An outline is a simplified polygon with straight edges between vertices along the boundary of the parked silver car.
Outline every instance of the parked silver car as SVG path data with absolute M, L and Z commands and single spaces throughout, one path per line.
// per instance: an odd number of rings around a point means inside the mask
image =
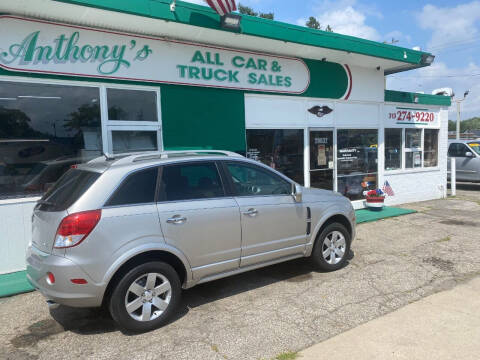
M 304 188 L 267 166 L 232 153 L 195 151 L 143 154 L 114 159 L 97 159 L 69 170 L 38 202 L 33 215 L 33 239 L 27 253 L 27 272 L 29 281 L 44 295 L 51 306 L 95 307 L 106 305 L 121 328 L 137 331 L 147 331 L 161 326 L 173 315 L 180 300 L 181 290 L 202 283 L 300 257 L 310 257 L 318 268 L 328 271 L 337 270 L 345 264 L 355 232 L 355 213 L 349 200 L 335 192 Z
M 456 168 L 456 181 L 476 182 L 480 182 L 480 139 L 477 140 L 453 140 L 449 141 L 449 145 L 448 154 L 449 158 L 455 158 Z M 451 165 L 449 160 L 448 165 L 448 177 L 450 180 L 450 169 Z

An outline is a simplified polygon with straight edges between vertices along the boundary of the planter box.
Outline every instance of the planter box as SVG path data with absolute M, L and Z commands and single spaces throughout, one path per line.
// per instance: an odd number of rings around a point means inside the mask
M 366 199 L 366 203 L 367 207 L 373 210 L 381 210 L 384 206 L 385 197 L 380 197 L 368 196 Z

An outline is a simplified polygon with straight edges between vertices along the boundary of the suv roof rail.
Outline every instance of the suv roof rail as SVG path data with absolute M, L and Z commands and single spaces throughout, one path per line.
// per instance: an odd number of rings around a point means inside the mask
M 173 151 L 151 152 L 118 155 L 117 157 L 112 157 L 108 159 L 113 160 L 115 165 L 120 165 L 144 161 L 166 159 L 173 157 L 187 156 L 216 155 L 221 155 L 229 157 L 243 157 L 242 155 L 232 152 L 228 151 L 216 150 L 184 150 L 180 151 Z

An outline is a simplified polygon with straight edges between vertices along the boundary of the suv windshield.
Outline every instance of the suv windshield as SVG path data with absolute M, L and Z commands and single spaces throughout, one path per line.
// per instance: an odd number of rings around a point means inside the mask
M 74 169 L 70 169 L 49 189 L 38 203 L 38 209 L 44 211 L 62 211 L 67 209 L 85 193 L 95 181 L 99 178 L 101 174 L 94 172 Z
M 480 141 L 476 142 L 468 143 L 468 144 L 474 151 L 475 152 L 479 155 L 480 155 Z

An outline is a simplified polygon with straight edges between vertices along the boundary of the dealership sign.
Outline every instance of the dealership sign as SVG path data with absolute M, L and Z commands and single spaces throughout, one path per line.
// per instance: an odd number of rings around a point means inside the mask
M 385 119 L 386 123 L 390 126 L 406 127 L 410 126 L 415 127 L 440 127 L 440 123 L 438 113 L 435 112 L 428 109 L 414 108 L 391 106 L 385 106 Z
M 0 27 L 9 31 L 2 31 L 0 38 L 0 67 L 13 71 L 31 72 L 75 76 L 97 77 L 127 80 L 237 89 L 271 92 L 300 94 L 306 91 L 310 82 L 310 73 L 305 63 L 299 59 L 266 55 L 257 53 L 236 50 L 232 50 L 177 41 L 105 31 L 11 16 L 0 16 Z

